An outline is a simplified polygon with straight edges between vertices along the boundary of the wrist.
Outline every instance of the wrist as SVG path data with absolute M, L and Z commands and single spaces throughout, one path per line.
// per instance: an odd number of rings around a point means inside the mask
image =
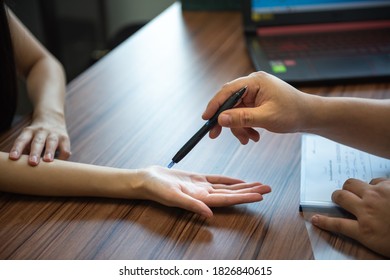
M 56 108 L 45 106 L 40 106 L 38 105 L 34 107 L 33 114 L 34 116 L 42 118 L 47 118 L 52 116 L 60 118 L 64 118 L 65 115 L 64 110 L 63 108 Z
M 128 199 L 145 199 L 145 193 L 144 189 L 145 187 L 146 169 L 135 169 L 131 170 L 125 169 L 119 169 L 117 176 L 119 184 L 117 190 L 118 192 L 116 196 L 117 197 Z
M 322 125 L 327 114 L 326 109 L 326 99 L 320 96 L 305 94 L 305 103 L 303 111 L 299 113 L 302 115 L 302 123 L 301 127 L 300 132 L 311 133 L 316 133 L 319 128 L 321 129 Z
M 34 121 L 45 122 L 50 122 L 50 123 L 54 121 L 58 123 L 65 123 L 65 117 L 64 110 L 59 109 L 47 108 L 42 108 L 38 106 L 34 108 L 33 115 L 32 117 Z

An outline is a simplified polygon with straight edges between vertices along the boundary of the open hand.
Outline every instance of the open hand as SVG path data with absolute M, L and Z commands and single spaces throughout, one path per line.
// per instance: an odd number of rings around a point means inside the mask
M 269 193 L 271 189 L 269 186 L 258 183 L 246 183 L 240 180 L 224 176 L 214 175 L 201 175 L 179 170 L 171 170 L 166 168 L 154 166 L 141 171 L 144 173 L 144 188 L 139 197 L 152 200 L 168 206 L 179 207 L 197 213 L 206 217 L 210 217 L 213 215 L 210 207 L 218 207 L 229 206 L 237 204 L 254 202 L 263 200 L 263 194 Z

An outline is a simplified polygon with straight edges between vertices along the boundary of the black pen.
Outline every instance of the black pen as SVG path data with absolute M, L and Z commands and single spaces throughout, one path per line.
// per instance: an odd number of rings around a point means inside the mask
M 244 94 L 247 88 L 247 85 L 235 93 L 222 104 L 218 110 L 190 139 L 176 154 L 172 159 L 171 163 L 167 166 L 170 168 L 176 163 L 177 163 L 185 157 L 195 146 L 218 122 L 218 117 L 220 113 L 226 110 L 234 107 Z

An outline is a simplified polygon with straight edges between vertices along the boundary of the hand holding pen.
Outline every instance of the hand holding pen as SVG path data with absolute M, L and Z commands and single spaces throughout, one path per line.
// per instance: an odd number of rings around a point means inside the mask
M 216 111 L 219 105 L 233 92 L 244 85 L 248 87 L 242 101 L 236 109 L 223 112 L 218 119 L 218 124 L 210 132 L 210 137 L 214 139 L 220 135 L 222 127 L 226 127 L 230 128 L 235 137 L 243 144 L 247 144 L 251 140 L 256 142 L 260 140 L 260 135 L 256 128 L 263 128 L 271 132 L 278 133 L 289 133 L 296 132 L 304 126 L 311 119 L 306 119 L 308 112 L 313 109 L 309 103 L 314 96 L 302 92 L 276 77 L 264 72 L 256 72 L 248 76 L 239 78 L 226 84 L 210 101 L 202 117 L 208 120 Z
M 185 157 L 195 146 L 199 142 L 218 122 L 218 118 L 221 113 L 226 110 L 234 107 L 240 100 L 243 96 L 246 91 L 247 87 L 245 86 L 238 91 L 231 95 L 219 108 L 215 113 L 190 139 L 175 155 L 172 159 L 172 162 L 168 166 L 169 169 L 176 163 L 177 163 Z

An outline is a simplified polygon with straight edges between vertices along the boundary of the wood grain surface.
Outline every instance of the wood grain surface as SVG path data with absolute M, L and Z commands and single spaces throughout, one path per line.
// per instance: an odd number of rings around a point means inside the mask
M 298 211 L 300 180 L 300 134 L 277 135 L 261 130 L 261 142 L 242 146 L 227 129 L 214 141 L 206 137 L 175 167 L 196 172 L 223 174 L 251 181 L 259 181 L 270 185 L 273 190 L 262 202 L 219 209 L 214 209 L 214 217 L 207 220 L 184 210 L 162 206 L 149 201 L 131 201 L 115 199 L 37 197 L 0 193 L 0 259 L 243 259 L 302 259 L 325 258 L 380 259 L 378 255 L 351 240 L 309 227 L 303 215 Z M 204 122 L 200 117 L 208 101 L 224 83 L 254 71 L 245 47 L 240 14 L 236 12 L 181 12 L 180 4 L 176 3 L 105 57 L 70 83 L 67 88 L 66 106 L 67 122 L 72 144 L 71 161 L 124 168 L 139 168 L 151 165 L 167 165 L 175 153 Z M 310 93 L 321 95 L 366 97 L 382 99 L 390 97 L 390 83 L 372 83 L 300 88 Z M 30 119 L 26 116 L 14 125 L 11 130 L 0 135 L 0 150 L 8 152 L 15 138 Z M 337 255 L 327 253 L 330 247 Z

